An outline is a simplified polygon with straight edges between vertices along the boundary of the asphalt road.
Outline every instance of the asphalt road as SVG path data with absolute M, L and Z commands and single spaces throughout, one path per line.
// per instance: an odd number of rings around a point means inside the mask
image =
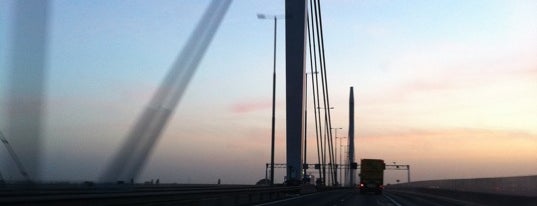
M 449 198 L 435 196 L 421 195 L 403 192 L 392 191 L 388 192 L 386 191 L 381 195 L 367 194 L 363 195 L 356 191 L 352 190 L 336 190 L 332 191 L 310 194 L 273 202 L 262 204 L 259 206 L 293 206 L 297 205 L 320 206 L 354 206 L 358 205 L 362 206 L 429 206 L 427 205 L 436 206 L 472 206 L 483 205 L 470 202 Z
M 473 195 L 469 196 L 462 193 L 456 195 L 440 194 L 435 194 L 423 192 L 393 190 L 385 191 L 383 195 L 365 194 L 361 194 L 357 191 L 348 189 L 346 190 L 337 190 L 326 192 L 322 192 L 299 196 L 269 203 L 259 204 L 263 206 L 287 206 L 297 205 L 320 206 L 348 206 L 353 205 L 376 206 L 429 206 L 494 206 L 513 205 L 522 206 L 537 206 L 537 197 L 516 197 L 488 195 Z
M 459 205 L 470 206 L 509 206 L 513 205 L 520 206 L 537 206 L 537 196 L 519 196 L 469 192 L 421 188 L 394 188 L 384 191 L 383 195 L 361 194 L 356 190 L 344 189 L 320 192 L 304 195 L 288 196 L 297 192 L 301 188 L 284 187 L 222 186 L 218 187 L 202 186 L 164 186 L 162 187 L 135 187 L 131 188 L 111 187 L 106 189 L 90 188 L 76 190 L 72 188 L 64 190 L 53 187 L 30 190 L 18 190 L 0 189 L 0 205 L 129 205 L 246 205 L 262 201 L 270 201 L 268 199 L 287 198 L 258 205 L 265 206 L 296 205 L 319 206 L 345 206 L 349 205 L 368 206 L 380 205 L 385 206 L 455 206 Z
M 294 206 L 298 205 L 319 206 L 339 206 L 362 205 L 373 206 L 377 205 L 386 206 L 399 206 L 391 200 L 384 195 L 376 195 L 372 194 L 360 195 L 357 191 L 351 190 L 336 190 L 326 192 L 314 193 L 309 195 L 305 195 L 278 201 L 262 204 L 259 206 Z

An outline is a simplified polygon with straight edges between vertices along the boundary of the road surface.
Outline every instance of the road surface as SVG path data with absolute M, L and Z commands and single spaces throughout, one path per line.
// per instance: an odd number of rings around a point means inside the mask
M 363 195 L 354 190 L 346 189 L 348 190 L 337 190 L 310 194 L 262 204 L 259 206 L 292 206 L 297 205 L 320 206 L 361 206 L 417 206 L 466 206 L 489 205 L 505 205 L 505 203 L 491 204 L 476 203 L 470 200 L 460 200 L 457 198 L 451 198 L 433 195 L 412 193 L 411 192 L 397 191 L 386 191 L 381 195 L 367 194 Z M 507 204 L 510 205 L 533 205 L 534 201 L 525 201 L 523 202 L 515 202 L 518 204 Z
M 298 205 L 319 206 L 335 206 L 358 205 L 369 205 L 398 206 L 382 195 L 361 195 L 355 191 L 351 190 L 335 190 L 337 191 L 332 191 L 316 193 L 296 197 L 274 202 L 259 205 L 266 206 L 294 206 Z

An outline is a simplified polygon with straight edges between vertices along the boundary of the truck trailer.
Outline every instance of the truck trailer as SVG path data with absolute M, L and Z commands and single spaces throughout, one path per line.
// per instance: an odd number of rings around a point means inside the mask
M 360 167 L 360 175 L 359 173 L 360 180 L 359 189 L 361 194 L 366 194 L 364 193 L 372 192 L 376 194 L 382 194 L 383 188 L 383 182 L 385 166 L 384 160 L 378 159 L 362 159 Z

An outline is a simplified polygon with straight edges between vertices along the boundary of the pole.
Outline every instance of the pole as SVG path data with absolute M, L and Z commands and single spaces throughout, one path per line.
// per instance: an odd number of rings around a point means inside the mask
M 307 160 L 307 106 L 308 108 L 307 99 L 307 75 L 308 73 L 306 71 L 305 76 L 305 93 L 304 91 L 305 97 L 305 107 L 304 113 L 305 111 L 304 124 L 304 155 L 303 153 L 304 159 L 304 167 L 303 172 L 304 178 L 307 173 L 307 166 L 306 168 Z
M 408 177 L 407 175 L 408 181 L 409 184 L 411 180 L 410 175 L 410 165 L 407 165 L 407 173 Z
M 340 150 L 339 154 L 340 158 L 340 165 L 343 165 L 343 160 L 342 155 L 344 147 L 343 147 L 342 143 L 342 139 L 347 137 L 340 137 L 339 140 L 339 144 Z M 340 169 L 340 182 L 344 183 L 343 178 L 343 169 Z
M 277 18 L 275 15 L 274 20 L 274 49 L 273 70 L 273 87 L 272 108 L 272 122 L 271 143 L 271 159 L 270 184 L 273 185 L 274 183 L 274 162 L 275 142 L 275 106 L 276 78 L 276 41 L 277 35 L 276 37 L 277 31 Z
M 267 162 L 265 169 L 265 180 L 268 180 L 268 169 L 269 165 Z
M 338 173 L 337 171 L 338 169 L 341 170 L 341 168 L 339 168 L 337 158 L 337 141 L 338 137 L 337 134 L 337 130 L 342 129 L 344 128 L 329 128 L 335 130 L 335 135 L 336 141 L 335 141 L 331 143 L 336 145 L 332 145 L 335 149 L 334 154 L 335 158 L 334 156 L 336 166 L 334 172 L 335 177 L 336 185 L 341 185 L 341 179 L 338 179 Z
M 341 142 L 342 144 L 342 138 L 339 138 L 339 145 L 340 149 L 339 154 L 340 157 L 339 158 L 340 166 L 342 163 L 342 150 L 343 150 L 342 146 Z M 344 183 L 343 180 L 342 172 L 343 170 L 344 169 L 340 169 L 340 180 L 343 184 Z
M 338 173 L 337 171 L 338 169 L 341 170 L 340 166 L 341 167 L 339 163 L 338 165 L 337 157 L 337 153 L 338 155 L 337 150 L 338 150 L 337 147 L 337 139 L 338 139 L 337 135 L 337 131 L 336 129 L 336 134 L 335 139 L 336 137 L 335 146 L 336 144 L 335 149 L 335 154 L 336 170 L 336 180 L 339 181 L 335 183 L 338 185 L 342 185 L 340 183 L 341 181 L 342 180 L 337 178 L 337 173 Z

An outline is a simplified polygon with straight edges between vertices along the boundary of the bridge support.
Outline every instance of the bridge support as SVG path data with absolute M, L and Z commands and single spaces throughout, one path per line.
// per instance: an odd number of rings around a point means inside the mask
M 306 13 L 307 7 L 306 0 L 286 0 L 285 4 L 286 22 L 286 146 L 287 180 L 294 181 L 301 180 L 302 174 L 302 147 L 304 111 L 304 87 L 305 59 Z
M 355 162 L 354 139 L 354 100 L 353 87 L 350 87 L 349 106 L 349 119 L 348 142 L 349 140 L 348 149 L 349 153 L 348 160 L 349 164 L 351 164 Z M 352 167 L 349 167 L 349 182 L 348 186 L 352 186 L 351 187 L 355 186 L 356 169 Z

